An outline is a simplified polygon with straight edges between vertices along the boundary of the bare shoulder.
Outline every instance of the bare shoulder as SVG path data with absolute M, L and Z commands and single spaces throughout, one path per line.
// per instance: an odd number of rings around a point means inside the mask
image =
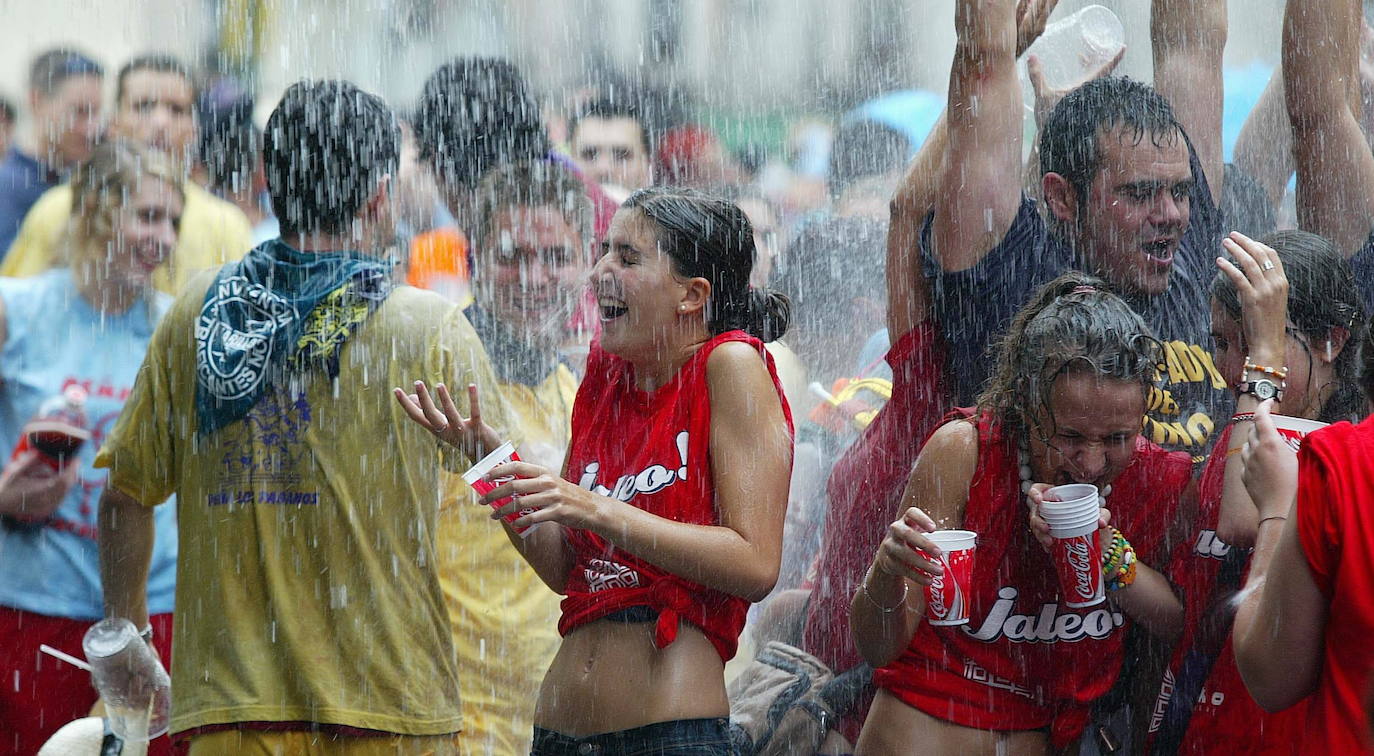
M 764 358 L 760 351 L 748 343 L 739 340 L 718 345 L 707 358 L 707 380 L 712 385 L 728 385 L 728 382 L 760 379 L 767 380 L 767 370 Z
M 932 433 L 922 450 L 921 457 L 931 454 L 940 456 L 943 461 L 950 462 L 967 457 L 976 460 L 978 445 L 978 437 L 976 425 L 972 421 L 965 419 L 957 419 L 944 423 Z

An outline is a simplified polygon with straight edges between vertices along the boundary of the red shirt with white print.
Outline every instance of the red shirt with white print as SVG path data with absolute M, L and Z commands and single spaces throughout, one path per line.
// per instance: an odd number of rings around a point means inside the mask
M 975 729 L 1014 731 L 1050 728 L 1052 745 L 1061 748 L 1077 738 L 1087 723 L 1092 702 L 1112 688 L 1121 669 L 1127 618 L 1108 602 L 1077 610 L 1065 607 L 1051 557 L 1029 531 L 1025 498 L 1021 492 L 1015 440 L 985 417 L 977 417 L 978 461 L 961 527 L 978 533 L 969 597 L 969 625 L 933 627 L 923 622 L 898 660 L 875 672 L 875 683 L 909 705 L 939 719 Z M 1133 461 L 1117 476 L 1107 503 L 1114 526 L 1120 529 L 1146 564 L 1153 560 L 1191 475 L 1191 458 L 1185 453 L 1171 453 L 1137 436 Z
M 1199 508 L 1188 537 L 1177 545 L 1166 573 L 1182 595 L 1185 611 L 1184 631 L 1175 648 L 1153 707 L 1147 735 L 1147 753 L 1209 754 L 1226 753 L 1296 753 L 1301 740 L 1295 737 L 1302 729 L 1303 704 L 1278 713 L 1267 713 L 1255 703 L 1246 690 L 1235 661 L 1231 638 L 1236 606 L 1233 600 L 1248 571 L 1249 554 L 1237 553 L 1217 536 L 1230 438 L 1235 425 L 1228 425 L 1219 435 L 1201 475 L 1198 488 Z
M 668 519 L 700 525 L 719 525 L 710 454 L 711 411 L 706 366 L 711 353 L 722 344 L 741 341 L 756 349 L 766 364 L 791 435 L 793 422 L 771 358 L 760 341 L 739 330 L 718 334 L 698 349 L 667 384 L 650 393 L 636 388 L 630 364 L 592 344 L 585 376 L 574 403 L 567 475 L 570 482 Z M 576 559 L 568 579 L 559 630 L 563 635 L 584 624 L 629 607 L 648 606 L 658 612 L 655 640 L 660 649 L 676 640 L 679 619 L 700 628 L 725 661 L 734 656 L 749 604 L 745 599 L 708 588 L 662 569 L 621 550 L 588 530 L 568 529 L 567 537 Z

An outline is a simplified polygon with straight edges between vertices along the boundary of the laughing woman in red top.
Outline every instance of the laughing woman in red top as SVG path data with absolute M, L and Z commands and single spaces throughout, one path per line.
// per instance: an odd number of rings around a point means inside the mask
M 1127 616 L 1160 635 L 1176 634 L 1183 609 L 1163 577 L 1143 564 L 1120 576 L 1104 562 L 1109 601 L 1089 608 L 1068 608 L 1047 549 L 1044 521 L 1026 514 L 1026 501 L 1037 501 L 1046 484 L 1093 483 L 1105 494 L 1103 521 L 1117 527 L 1143 560 L 1153 560 L 1191 470 L 1187 454 L 1170 454 L 1138 436 L 1160 360 L 1159 346 L 1139 316 L 1095 279 L 1071 272 L 1045 285 L 1012 322 L 1000 351 L 996 370 L 977 406 L 935 431 L 919 455 L 906 489 L 904 515 L 891 525 L 852 603 L 851 629 L 860 652 L 876 669 L 877 694 L 856 747 L 859 754 L 905 753 L 916 742 L 928 753 L 1044 753 L 1068 745 L 1084 728 L 1092 702 L 1111 687 L 1121 667 Z M 967 593 L 969 625 L 934 627 L 923 621 L 926 608 L 922 588 L 940 568 L 915 552 L 939 553 L 925 534 L 937 528 L 963 528 L 979 534 Z M 1103 527 L 1104 558 L 1115 534 Z M 1113 550 L 1117 564 L 1127 562 L 1125 547 Z
M 562 475 L 521 461 L 495 468 L 489 477 L 520 476 L 490 492 L 484 502 L 520 495 L 494 516 L 532 508 L 515 526 L 539 525 L 525 539 L 511 532 L 511 540 L 550 587 L 565 596 L 559 629 L 565 638 L 540 690 L 533 754 L 653 752 L 677 746 L 702 754 L 733 753 L 727 730 L 729 708 L 724 685 L 724 663 L 733 656 L 749 603 L 767 596 L 777 579 L 792 453 L 791 417 L 763 342 L 786 331 L 789 307 L 783 296 L 747 286 L 754 256 L 753 233 L 746 216 L 732 204 L 683 190 L 654 189 L 635 192 L 615 215 L 592 278 L 601 312 L 602 333 L 592 352 L 573 410 L 571 443 Z M 420 384 L 415 398 L 399 396 L 411 416 L 451 444 L 491 448 L 500 440 L 477 419 L 463 419 L 441 386 L 437 408 Z

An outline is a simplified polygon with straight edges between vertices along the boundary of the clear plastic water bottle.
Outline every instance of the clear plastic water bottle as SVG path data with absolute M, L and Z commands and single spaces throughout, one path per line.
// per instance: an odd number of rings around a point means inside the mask
M 1047 87 L 1062 89 L 1078 83 L 1107 63 L 1124 48 L 1124 27 L 1114 12 L 1100 5 L 1089 5 L 1075 13 L 1047 25 L 1043 33 L 1018 62 L 1018 70 L 1022 83 L 1024 103 L 1029 113 L 1034 111 L 1034 94 L 1027 68 L 1027 59 L 1033 54 L 1039 59 Z

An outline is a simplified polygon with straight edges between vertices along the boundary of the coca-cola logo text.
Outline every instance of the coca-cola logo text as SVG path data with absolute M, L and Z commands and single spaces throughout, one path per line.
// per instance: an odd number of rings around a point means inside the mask
M 1074 588 L 1078 596 L 1085 598 L 1092 598 L 1095 592 L 1093 574 L 1094 567 L 1088 538 L 1096 535 L 1091 533 L 1087 538 L 1078 537 L 1065 540 L 1064 546 L 1068 563 L 1074 572 L 1075 583 Z
M 944 575 L 936 575 L 933 579 L 930 585 L 929 600 L 929 610 L 931 615 L 936 619 L 944 619 L 948 614 L 949 610 L 944 599 Z

